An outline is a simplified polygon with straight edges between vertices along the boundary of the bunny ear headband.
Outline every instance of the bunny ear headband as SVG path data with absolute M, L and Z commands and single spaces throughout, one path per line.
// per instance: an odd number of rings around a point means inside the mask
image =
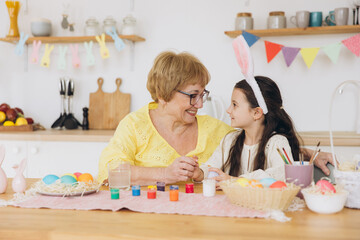
M 254 77 L 254 70 L 253 61 L 248 44 L 242 35 L 241 35 L 235 39 L 232 44 L 235 52 L 236 59 L 247 82 L 250 86 L 252 89 L 259 104 L 260 108 L 262 108 L 264 114 L 266 114 L 268 111 L 266 104 L 266 103 L 258 85 Z

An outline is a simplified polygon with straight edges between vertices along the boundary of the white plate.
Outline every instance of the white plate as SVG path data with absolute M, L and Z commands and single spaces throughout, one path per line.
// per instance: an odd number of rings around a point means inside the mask
M 96 190 L 89 190 L 91 191 L 80 192 L 69 193 L 64 195 L 64 193 L 55 193 L 41 192 L 37 192 L 38 194 L 48 196 L 65 197 L 69 197 L 82 196 L 91 194 L 96 192 Z

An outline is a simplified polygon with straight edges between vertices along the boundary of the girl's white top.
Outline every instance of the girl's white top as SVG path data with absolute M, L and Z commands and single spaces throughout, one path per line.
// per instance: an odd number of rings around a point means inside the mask
M 241 156 L 241 169 L 239 177 L 244 177 L 250 179 L 275 178 L 273 179 L 284 181 L 285 179 L 284 161 L 278 153 L 277 148 L 281 149 L 281 152 L 283 152 L 282 148 L 284 148 L 289 157 L 292 162 L 294 162 L 292 155 L 291 149 L 287 138 L 281 135 L 273 135 L 269 140 L 266 145 L 265 150 L 265 155 L 266 159 L 264 168 L 265 170 L 258 169 L 258 170 L 253 171 L 254 165 L 255 157 L 257 153 L 259 144 L 252 145 L 248 145 L 244 144 L 243 149 Z M 208 174 L 208 168 L 213 167 L 221 169 L 223 164 L 227 161 L 229 154 L 230 149 L 233 144 L 233 142 L 238 136 L 242 131 L 235 131 L 230 133 L 223 138 L 220 144 L 209 159 L 209 160 L 199 167 L 204 171 L 204 178 L 207 178 Z M 225 169 L 225 173 L 229 174 L 229 168 Z

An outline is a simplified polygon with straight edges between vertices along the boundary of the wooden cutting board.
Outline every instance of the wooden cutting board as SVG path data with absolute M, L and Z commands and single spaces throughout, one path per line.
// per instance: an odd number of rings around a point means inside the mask
M 104 81 L 103 78 L 99 78 L 97 81 L 99 89 L 94 93 L 90 93 L 89 104 L 89 129 L 116 129 L 121 119 L 123 119 L 130 111 L 130 101 L 131 97 L 130 94 L 121 93 L 119 89 L 122 81 L 120 77 L 116 79 L 116 88 L 115 92 L 111 93 L 107 93 L 102 91 L 102 86 Z

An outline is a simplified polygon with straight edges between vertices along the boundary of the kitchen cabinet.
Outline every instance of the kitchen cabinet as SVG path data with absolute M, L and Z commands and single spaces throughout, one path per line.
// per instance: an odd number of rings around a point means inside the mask
M 260 37 L 271 36 L 281 36 L 304 35 L 311 35 L 328 34 L 332 34 L 355 33 L 359 33 L 360 31 L 360 25 L 346 25 L 344 26 L 327 26 L 317 27 L 299 28 L 295 28 L 273 29 L 250 30 L 245 30 L 248 32 L 255 35 Z M 226 35 L 232 38 L 234 38 L 242 34 L 242 31 L 225 31 Z
M 88 172 L 95 176 L 97 175 L 98 163 L 101 152 L 106 146 L 108 142 L 83 142 L 61 141 L 6 141 L 2 140 L 0 144 L 4 145 L 6 149 L 6 155 L 2 166 L 8 178 L 15 177 L 15 172 L 12 166 L 19 163 L 23 158 L 27 158 L 27 166 L 24 172 L 24 176 L 28 178 L 41 178 L 48 174 L 52 174 L 61 175 L 66 173 L 83 172 Z

